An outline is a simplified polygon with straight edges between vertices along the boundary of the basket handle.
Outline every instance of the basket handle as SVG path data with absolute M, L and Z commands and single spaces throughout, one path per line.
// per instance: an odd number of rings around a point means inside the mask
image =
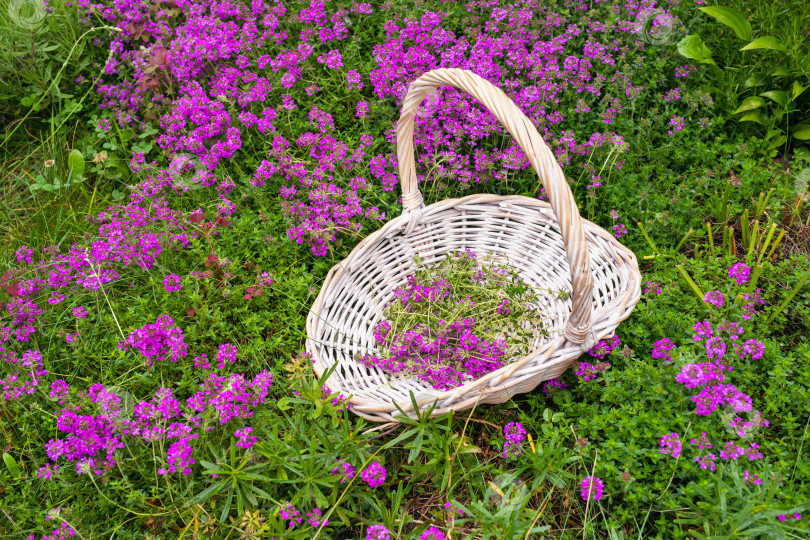
M 412 231 L 420 219 L 424 202 L 418 186 L 413 144 L 414 123 L 417 110 L 422 101 L 439 86 L 449 86 L 465 91 L 487 108 L 504 126 L 524 151 L 541 180 L 558 220 L 565 247 L 573 284 L 572 299 L 572 310 L 563 334 L 569 341 L 581 345 L 584 351 L 594 346 L 596 341 L 592 328 L 591 314 L 592 306 L 593 282 L 588 251 L 580 215 L 572 193 L 561 168 L 533 124 L 504 92 L 481 77 L 469 71 L 460 69 L 437 69 L 426 73 L 411 83 L 404 99 L 400 118 L 397 124 L 397 155 L 404 213 L 412 215 L 406 231 Z

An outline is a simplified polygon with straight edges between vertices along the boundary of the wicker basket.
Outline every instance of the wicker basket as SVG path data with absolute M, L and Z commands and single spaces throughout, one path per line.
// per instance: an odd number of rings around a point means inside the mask
M 351 411 L 372 421 L 393 421 L 398 412 L 395 402 L 405 413 L 413 415 L 412 392 L 419 409 L 436 401 L 433 415 L 468 409 L 478 404 L 505 402 L 516 394 L 530 391 L 543 381 L 557 377 L 581 354 L 601 339 L 611 336 L 619 323 L 627 318 L 639 300 L 641 279 L 635 255 L 601 227 L 581 218 L 563 172 L 532 123 L 503 92 L 472 72 L 456 69 L 438 69 L 425 74 L 410 85 L 397 126 L 397 150 L 404 212 L 360 243 L 345 260 L 331 269 L 307 318 L 307 348 L 319 377 L 337 363 L 326 384 L 330 389 L 351 397 Z M 412 258 L 418 253 L 427 264 L 440 260 L 448 251 L 471 249 L 481 256 L 490 253 L 506 256 L 524 280 L 534 286 L 570 293 L 566 300 L 549 293 L 538 306 L 549 319 L 549 336 L 535 338 L 531 353 L 491 373 L 448 391 L 438 391 L 416 378 L 390 380 L 382 370 L 366 368 L 354 359 L 374 349 L 374 326 L 381 320 L 383 308 L 416 267 Z M 417 185 L 413 146 L 414 119 L 421 101 L 439 86 L 451 86 L 469 93 L 495 115 L 522 147 L 544 186 L 551 204 L 521 196 L 474 195 L 442 201 L 425 207 Z

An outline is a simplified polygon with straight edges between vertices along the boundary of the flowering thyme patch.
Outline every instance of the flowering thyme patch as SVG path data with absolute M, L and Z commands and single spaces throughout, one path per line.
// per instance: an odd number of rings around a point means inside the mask
M 463 252 L 451 252 L 435 266 L 427 267 L 419 257 L 414 258 L 417 265 L 416 273 L 408 277 L 406 285 L 393 291 L 396 298 L 384 308 L 384 318 L 375 327 L 375 340 L 378 350 L 360 357 L 359 361 L 368 367 L 376 367 L 392 375 L 415 376 L 437 389 L 450 389 L 499 369 L 512 358 L 527 353 L 536 335 L 547 336 L 547 330 L 533 303 L 538 297 L 538 291 L 522 280 L 511 266 L 490 256 L 480 259 L 470 250 Z

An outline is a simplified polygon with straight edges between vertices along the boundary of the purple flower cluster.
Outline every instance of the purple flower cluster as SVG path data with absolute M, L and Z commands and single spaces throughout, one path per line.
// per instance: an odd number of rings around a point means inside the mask
M 174 326 L 174 320 L 168 315 L 164 314 L 158 317 L 155 323 L 146 325 L 131 332 L 125 341 L 119 342 L 119 348 L 123 350 L 136 349 L 147 361 L 147 365 L 151 366 L 153 360 L 162 361 L 168 359 L 174 362 L 186 356 L 188 348 L 183 339 L 183 333 L 181 329 Z
M 673 360 L 670 354 L 675 344 L 668 338 L 664 338 L 655 342 L 654 347 L 651 353 L 652 358 L 659 359 L 663 359 L 664 364 L 673 362 Z
M 614 236 L 619 240 L 623 235 L 627 234 L 628 230 L 624 224 L 616 222 L 611 228 L 614 232 Z M 615 222 L 619 219 L 618 211 L 612 210 L 610 212 L 611 217 Z
M 555 391 L 559 389 L 563 389 L 569 386 L 558 379 L 560 378 L 554 378 L 547 381 L 543 384 L 542 390 L 545 395 L 548 396 L 552 395 Z
M 763 481 L 759 477 L 757 473 L 749 474 L 749 470 L 745 470 L 743 476 L 746 484 L 757 485 L 761 485 Z
M 337 464 L 332 470 L 332 474 L 340 477 L 340 483 L 350 480 L 355 476 L 356 469 L 352 465 L 347 462 L 340 460 Z
M 274 137 L 273 150 L 255 168 L 252 181 L 259 188 L 273 175 L 286 179 L 286 189 L 295 189 L 289 235 L 322 255 L 339 232 L 354 231 L 362 218 L 370 219 L 360 202 L 362 193 L 335 180 L 339 173 L 366 166 L 360 155 L 349 161 L 342 156 L 351 153 L 344 142 L 310 133 L 284 133 L 291 142 L 309 134 L 334 147 L 324 153 L 316 150 L 305 163 L 289 154 L 281 131 L 292 126 L 288 114 L 298 108 L 292 96 L 304 91 L 312 98 L 321 90 L 311 80 L 335 86 L 329 93 L 362 90 L 366 76 L 378 101 L 393 99 L 398 108 L 409 83 L 428 70 L 443 67 L 470 69 L 505 90 L 551 144 L 558 160 L 566 166 L 575 156 L 587 156 L 604 144 L 621 145 L 621 138 L 613 133 L 574 133 L 561 127 L 568 98 L 574 125 L 611 124 L 643 91 L 631 73 L 614 73 L 630 50 L 645 47 L 636 37 L 636 20 L 645 20 L 651 9 L 649 2 L 630 3 L 621 15 L 597 22 L 560 13 L 543 4 L 527 4 L 513 10 L 490 4 L 475 9 L 488 22 L 476 26 L 474 36 L 458 28 L 448 13 L 427 11 L 416 17 L 392 18 L 379 31 L 383 38 L 369 58 L 357 55 L 352 44 L 359 26 L 347 22 L 385 8 L 363 3 L 339 5 L 319 1 L 293 5 L 256 1 L 243 8 L 193 0 L 184 1 L 180 18 L 174 9 L 146 7 L 143 2 L 120 2 L 110 6 L 89 0 L 78 0 L 77 7 L 88 22 L 97 18 L 120 29 L 109 44 L 111 56 L 97 87 L 106 113 L 97 128 L 141 129 L 149 115 L 162 130 L 156 141 L 163 154 L 174 157 L 192 156 L 203 165 L 194 172 L 192 183 L 217 188 L 224 209 L 232 206 L 226 197 L 229 186 L 222 173 L 223 163 L 245 154 L 250 136 Z M 433 170 L 438 177 L 455 177 L 465 184 L 505 178 L 509 169 L 525 169 L 529 163 L 515 142 L 504 148 L 490 143 L 503 132 L 498 123 L 466 94 L 451 89 L 429 97 L 417 119 L 418 177 L 421 181 L 433 167 L 432 156 L 443 156 Z M 186 191 L 185 167 L 163 170 L 135 151 L 131 166 L 149 176 L 133 190 L 138 197 L 159 197 L 164 190 Z M 387 190 L 395 184 L 393 154 L 383 157 L 387 168 L 375 176 Z M 669 2 L 655 7 L 674 29 L 679 23 L 669 12 Z M 357 103 L 357 117 L 365 116 L 369 106 L 363 101 Z M 32 257 L 25 246 L 16 255 L 23 263 Z M 677 69 L 676 76 L 687 76 L 689 66 Z M 371 73 L 361 70 L 371 61 Z M 308 148 L 298 145 L 299 155 Z M 669 108 L 681 106 L 678 99 Z
M 57 245 L 44 248 L 40 259 L 36 260 L 30 250 L 17 257 L 19 263 L 28 265 L 24 268 L 13 268 L 4 274 L 2 282 L 11 298 L 4 308 L 10 317 L 10 325 L 0 325 L 0 352 L 4 352 L 6 362 L 15 363 L 16 354 L 12 350 L 29 341 L 36 330 L 35 324 L 44 312 L 40 298 L 47 297 L 45 306 L 58 304 L 66 299 L 66 295 L 81 295 L 89 291 L 97 291 L 120 278 L 120 268 L 133 265 L 148 269 L 152 268 L 165 247 L 175 244 L 181 247 L 187 245 L 195 233 L 185 232 L 189 227 L 180 213 L 168 209 L 162 199 L 150 197 L 145 207 L 138 206 L 146 196 L 133 192 L 131 204 L 124 206 L 111 207 L 95 216 L 88 216 L 88 220 L 98 227 L 93 242 L 77 243 L 62 253 Z M 129 336 L 147 351 L 157 343 L 149 343 L 149 332 L 161 334 L 160 328 L 152 328 Z M 71 310 L 76 319 L 86 319 L 89 314 L 86 307 L 78 305 Z M 67 343 L 75 342 L 80 332 L 66 334 Z M 164 328 L 164 335 L 155 337 L 159 341 L 165 337 L 172 341 L 171 332 Z M 182 345 L 177 342 L 175 353 L 181 355 Z
M 288 528 L 292 529 L 299 525 L 303 522 L 303 519 L 300 515 L 300 511 L 295 508 L 289 500 L 279 509 L 280 516 L 283 520 L 288 521 Z
M 445 534 L 439 528 L 435 526 L 431 526 L 423 532 L 420 536 L 420 540 L 445 540 Z
M 163 279 L 163 284 L 167 292 L 176 292 L 181 290 L 182 288 L 181 278 L 174 274 L 169 274 Z
M 324 527 L 328 527 L 328 519 L 322 519 L 322 511 L 317 508 L 313 508 L 313 510 L 307 513 L 308 518 L 308 524 L 313 527 L 317 528 L 321 526 Z
M 677 458 L 681 455 L 682 444 L 677 433 L 671 433 L 663 436 L 660 441 L 659 444 L 661 448 L 660 453 Z
M 733 432 L 741 439 L 749 438 L 755 429 L 769 425 L 760 412 L 754 410 L 752 398 L 726 382 L 734 368 L 729 364 L 728 345 L 739 359 L 760 359 L 764 353 L 764 344 L 756 339 L 749 339 L 743 343 L 741 337 L 745 330 L 739 322 L 723 320 L 715 327 L 709 319 L 693 324 L 693 344 L 701 343 L 708 361 L 685 363 L 675 376 L 675 380 L 687 389 L 697 389 L 698 393 L 691 396 L 691 401 L 696 404 L 695 412 L 697 416 L 708 417 L 723 407 L 725 411 L 721 419 L 727 429 Z M 763 459 L 757 443 L 728 441 L 719 443 L 716 450 L 705 431 L 698 437 L 688 441 L 701 452 L 693 458 L 700 468 L 715 471 L 715 460 L 733 461 L 744 457 L 751 461 Z M 679 457 L 682 446 L 677 433 L 662 436 L 660 441 L 661 453 Z M 729 276 L 742 285 L 748 278 L 748 268 L 738 262 L 729 269 Z M 705 301 L 720 309 L 724 305 L 722 291 L 716 290 L 706 294 Z M 762 482 L 755 473 L 752 477 L 746 470 L 745 475 L 746 482 L 758 485 Z M 662 342 L 667 342 L 667 357 L 672 347 L 671 341 L 665 338 L 657 343 L 653 353 L 654 358 Z M 733 304 L 725 308 L 732 314 L 736 308 Z M 742 318 L 747 320 L 748 313 L 744 310 Z
M 39 467 L 37 471 L 37 477 L 42 478 L 48 480 L 52 478 L 52 477 L 60 468 L 56 465 L 49 465 L 51 464 Z
M 375 524 L 368 527 L 366 535 L 366 540 L 391 540 L 390 531 L 383 525 L 379 524 Z
M 120 431 L 117 426 L 118 420 L 117 409 L 95 416 L 91 414 L 81 414 L 80 408 L 76 406 L 76 410 L 65 408 L 57 420 L 57 429 L 66 435 L 61 439 L 52 439 L 46 445 L 47 456 L 54 462 L 61 458 L 66 459 L 74 463 L 78 474 L 85 474 L 92 471 L 97 475 L 101 475 L 112 467 L 116 462 L 114 455 L 117 450 L 124 448 Z
M 321 398 L 325 404 L 327 404 L 335 410 L 335 412 L 342 412 L 350 409 L 351 405 L 348 398 L 341 393 L 335 393 L 330 389 L 325 386 L 321 386 Z
M 211 430 L 210 421 L 223 425 L 233 419 L 246 419 L 252 417 L 254 409 L 264 402 L 273 380 L 271 373 L 265 371 L 258 374 L 251 380 L 238 373 L 226 377 L 211 373 L 198 392 L 191 396 L 184 406 L 173 394 L 170 388 L 162 388 L 156 391 L 151 399 L 136 403 L 129 418 L 123 414 L 120 397 L 99 384 L 93 385 L 86 394 L 90 403 L 71 404 L 64 407 L 56 420 L 60 438 L 50 440 L 46 446 L 48 456 L 55 464 L 60 458 L 74 463 L 78 474 L 94 473 L 100 476 L 117 464 L 116 452 L 124 447 L 125 439 L 146 442 L 167 441 L 169 445 L 166 454 L 167 467 L 158 468 L 158 474 L 171 474 L 179 471 L 188 476 L 194 463 L 192 441 Z M 249 450 L 257 441 L 250 426 L 234 431 L 238 447 Z M 67 386 L 55 385 L 51 394 L 63 399 L 68 396 Z
M 237 347 L 229 343 L 226 343 L 219 346 L 217 357 L 218 367 L 220 370 L 224 368 L 227 363 L 233 364 L 236 362 L 237 352 L 238 352 Z
M 16 353 L 0 346 L 0 355 L 11 372 L 8 376 L 0 380 L 0 386 L 2 390 L 2 398 L 7 401 L 15 400 L 25 395 L 30 395 L 34 393 L 42 380 L 49 372 L 44 369 L 42 355 L 39 350 L 28 350 L 18 357 Z
M 750 270 L 748 266 L 743 263 L 736 263 L 728 269 L 728 275 L 736 280 L 737 284 L 741 286 L 747 282 L 750 274 Z
M 504 365 L 504 358 L 507 348 L 506 342 L 502 339 L 491 341 L 478 337 L 475 332 L 476 321 L 472 319 L 462 319 L 449 324 L 437 334 L 434 330 L 426 326 L 396 334 L 391 332 L 390 323 L 382 320 L 375 328 L 376 345 L 391 350 L 391 357 L 382 357 L 370 355 L 360 356 L 359 361 L 368 367 L 377 366 L 387 373 L 412 375 L 427 382 L 436 389 L 449 389 L 462 385 L 465 375 L 474 379 L 498 369 Z M 445 326 L 445 321 L 440 320 L 436 323 L 440 326 Z
M 732 368 L 723 364 L 710 362 L 703 362 L 701 363 L 689 363 L 683 366 L 675 379 L 678 383 L 682 384 L 688 389 L 701 387 L 713 381 L 722 382 L 726 379 L 722 372 L 726 370 L 731 371 Z
M 597 502 L 603 497 L 604 483 L 600 478 L 593 476 L 589 476 L 584 478 L 583 478 L 580 484 L 582 499 L 586 501 L 591 498 Z
M 661 295 L 663 291 L 660 283 L 658 282 L 647 281 L 645 285 L 644 294 L 648 294 Z
M 504 426 L 504 435 L 505 439 L 503 452 L 502 454 L 504 458 L 514 458 L 519 457 L 522 453 L 522 445 L 528 433 L 520 422 L 510 422 Z
M 240 430 L 235 430 L 234 435 L 237 439 L 237 446 L 243 449 L 247 450 L 251 448 L 257 441 L 257 437 L 253 435 L 252 436 L 253 428 L 248 426 Z
M 742 298 L 747 301 L 743 306 L 744 312 L 742 316 L 743 320 L 750 320 L 751 317 L 757 313 L 756 306 L 758 304 L 764 304 L 764 299 L 762 298 L 760 289 L 757 289 L 753 294 L 745 293 Z
M 713 290 L 705 293 L 704 297 L 704 301 L 709 304 L 713 305 L 718 308 L 722 307 L 724 302 L 724 297 L 722 292 L 718 290 Z
M 58 529 L 54 529 L 49 533 L 43 536 L 41 540 L 66 540 L 76 535 L 76 531 L 66 522 L 63 521 Z M 46 521 L 48 518 L 46 516 Z
M 597 375 L 606 371 L 610 368 L 610 363 L 606 362 L 598 362 L 595 364 L 584 362 L 578 362 L 575 368 L 575 374 L 583 381 L 587 382 L 596 379 Z
M 362 478 L 372 489 L 381 485 L 385 482 L 387 470 L 377 461 L 374 461 L 360 473 Z
M 608 356 L 612 351 L 620 345 L 620 339 L 615 335 L 610 338 L 604 340 L 600 340 L 594 347 L 589 350 L 590 355 L 601 360 Z
M 65 381 L 61 379 L 57 379 L 51 383 L 50 388 L 51 389 L 49 395 L 50 397 L 58 400 L 59 404 L 64 404 L 64 399 L 68 397 L 69 393 L 69 385 Z

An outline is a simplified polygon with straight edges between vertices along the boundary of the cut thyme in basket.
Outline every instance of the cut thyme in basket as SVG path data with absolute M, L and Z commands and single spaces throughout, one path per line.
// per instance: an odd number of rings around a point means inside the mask
M 469 250 L 449 253 L 437 263 L 428 267 L 419 256 L 414 258 L 417 269 L 407 280 L 405 285 L 394 290 L 394 298 L 384 307 L 383 318 L 375 327 L 375 350 L 357 359 L 367 367 L 376 367 L 395 377 L 416 377 L 441 390 L 448 390 L 485 375 L 528 353 L 533 341 L 540 336 L 547 336 L 546 320 L 537 308 L 544 293 L 565 297 L 566 293 L 534 288 L 521 278 L 506 258 L 490 254 L 480 257 Z

